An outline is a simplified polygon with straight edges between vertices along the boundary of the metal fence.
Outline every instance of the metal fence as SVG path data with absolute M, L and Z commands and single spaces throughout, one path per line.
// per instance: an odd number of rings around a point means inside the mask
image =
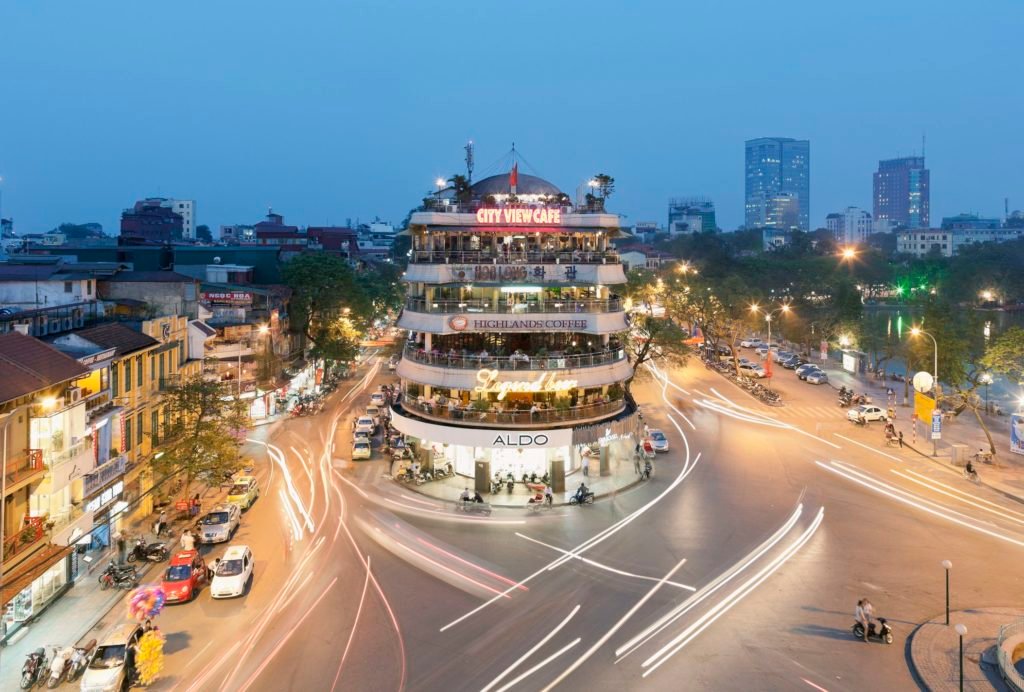
M 568 299 L 549 299 L 542 302 L 527 302 L 491 301 L 475 299 L 465 300 L 429 300 L 419 297 L 408 297 L 405 302 L 406 309 L 421 313 L 441 313 L 446 314 L 466 312 L 476 312 L 512 314 L 579 313 L 598 313 L 617 312 L 622 310 L 622 302 L 619 298 L 574 300 Z
M 587 354 L 566 355 L 562 354 L 495 356 L 483 356 L 472 354 L 429 352 L 419 348 L 414 344 L 407 344 L 404 351 L 404 357 L 412 361 L 424 364 L 463 369 L 475 369 L 488 368 L 500 370 L 524 371 L 573 369 L 614 363 L 625 359 L 625 349 L 618 349 Z

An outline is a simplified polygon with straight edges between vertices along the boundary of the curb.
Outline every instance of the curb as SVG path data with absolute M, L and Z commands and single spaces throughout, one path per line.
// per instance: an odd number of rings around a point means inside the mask
M 913 639 L 915 636 L 924 625 L 930 623 L 931 619 L 921 623 L 916 624 L 912 631 L 908 634 L 904 648 L 904 656 L 913 679 L 921 690 L 930 690 L 920 673 L 914 660 L 912 649 Z
M 630 483 L 610 491 L 600 493 L 596 493 L 594 497 L 595 501 L 612 496 L 620 492 L 631 488 L 643 482 L 641 478 L 634 478 Z M 419 494 L 447 505 L 457 506 L 459 500 L 450 500 L 439 498 L 419 490 L 420 486 L 412 487 L 405 484 L 399 484 L 399 485 Z M 485 503 L 494 508 L 510 509 L 521 508 L 529 508 L 530 504 L 525 502 L 521 504 L 505 504 L 489 501 L 485 495 Z M 553 506 L 563 507 L 572 505 L 567 501 L 553 503 Z M 398 484 L 393 478 L 389 478 L 390 482 Z
M 980 480 L 979 484 L 984 486 L 990 490 L 997 493 L 1014 502 L 1024 504 L 1024 497 L 1019 496 Z M 921 451 L 905 441 L 903 446 L 915 452 L 930 462 L 943 469 L 950 470 L 951 466 L 940 462 L 938 457 L 934 457 Z

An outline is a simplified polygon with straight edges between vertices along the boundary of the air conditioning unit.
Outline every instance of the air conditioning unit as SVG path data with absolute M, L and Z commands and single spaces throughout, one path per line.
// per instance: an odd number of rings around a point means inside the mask
M 71 403 L 76 403 L 80 401 L 82 396 L 82 391 L 80 387 L 74 386 L 76 387 L 69 387 L 68 392 L 68 397 Z
M 71 317 L 64 317 L 63 320 L 63 330 L 69 330 L 73 328 L 73 321 Z

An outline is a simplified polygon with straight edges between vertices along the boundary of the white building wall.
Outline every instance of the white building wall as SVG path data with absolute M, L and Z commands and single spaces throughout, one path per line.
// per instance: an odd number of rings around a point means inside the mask
M 66 281 L 62 280 L 44 281 L 8 281 L 0 282 L 0 307 L 20 307 L 24 309 L 34 309 L 90 301 L 95 299 L 95 281 L 90 279 L 77 279 Z

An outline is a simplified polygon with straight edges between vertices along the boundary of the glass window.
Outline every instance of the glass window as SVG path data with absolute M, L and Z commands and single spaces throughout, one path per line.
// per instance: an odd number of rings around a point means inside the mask
M 127 452 L 131 450 L 133 445 L 132 444 L 133 439 L 132 434 L 132 424 L 133 422 L 131 417 L 125 417 L 124 434 L 124 438 L 122 442 L 123 451 Z
M 137 384 L 142 387 L 143 381 L 143 359 L 141 355 L 136 357 L 136 364 Z
M 152 382 L 156 381 L 156 360 L 151 356 L 149 360 L 150 362 L 150 381 Z
M 151 436 L 153 445 L 159 444 L 159 412 L 155 410 L 151 412 Z
M 109 368 L 111 395 L 115 397 L 118 395 L 119 375 L 119 365 L 115 363 Z
M 137 426 L 136 435 L 136 443 L 141 445 L 143 441 L 143 426 L 144 414 L 140 412 L 137 415 L 136 420 Z
M 124 365 L 124 390 L 126 393 L 130 391 L 132 387 L 132 370 L 130 361 L 126 361 Z
M 65 281 L 64 284 L 64 292 L 67 293 L 71 293 L 72 291 L 72 282 L 70 281 Z

